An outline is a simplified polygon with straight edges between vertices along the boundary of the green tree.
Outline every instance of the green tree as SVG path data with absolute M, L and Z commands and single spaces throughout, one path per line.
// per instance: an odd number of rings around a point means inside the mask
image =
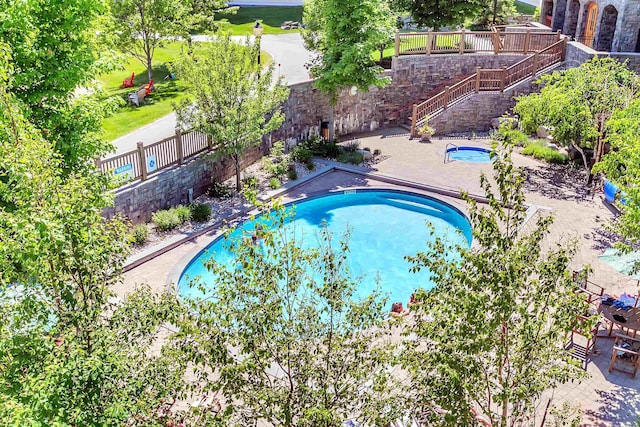
M 430 28 L 436 31 L 443 27 L 454 27 L 462 24 L 468 19 L 474 17 L 486 7 L 484 0 L 430 0 L 426 1 L 418 0 L 402 0 L 400 3 L 404 5 L 404 9 L 410 12 L 413 20 L 417 24 L 422 27 Z
M 262 70 L 257 62 L 258 46 L 247 39 L 245 44 L 240 44 L 233 41 L 228 35 L 217 37 L 207 44 L 199 54 L 197 60 L 185 54 L 176 63 L 176 71 L 189 86 L 189 95 L 176 109 L 180 126 L 184 128 L 194 128 L 212 137 L 218 155 L 233 157 L 236 174 L 236 190 L 241 191 L 241 158 L 251 148 L 259 145 L 263 136 L 278 128 L 285 119 L 279 108 L 287 98 L 288 90 L 279 78 L 274 84 L 274 67 L 272 63 L 266 70 Z
M 618 205 L 623 213 L 612 225 L 615 232 L 620 234 L 626 238 L 627 243 L 617 246 L 624 251 L 629 251 L 640 243 L 640 107 L 640 100 L 636 99 L 629 104 L 626 109 L 615 112 L 607 123 L 606 130 L 607 135 L 606 140 L 610 145 L 611 149 L 608 154 L 604 155 L 602 161 L 594 166 L 594 173 L 602 172 L 606 175 L 607 179 L 613 181 L 621 190 L 624 195 L 624 205 L 618 200 Z M 636 269 L 640 266 L 636 265 Z
M 567 332 L 577 325 L 578 317 L 585 309 L 586 302 L 574 293 L 574 285 L 566 268 L 575 250 L 574 244 L 545 242 L 552 220 L 550 216 L 539 216 L 534 223 L 523 228 L 527 216 L 522 188 L 525 177 L 511 164 L 510 153 L 494 155 L 494 175 L 492 181 L 482 174 L 481 184 L 489 203 L 483 207 L 463 193 L 469 209 L 475 245 L 469 249 L 462 247 L 451 248 L 446 242 L 438 239 L 425 251 L 409 258 L 415 270 L 428 268 L 437 287 L 428 292 L 421 292 L 419 298 L 423 303 L 413 310 L 415 320 L 408 331 L 413 339 L 406 341 L 408 348 L 400 357 L 409 374 L 412 398 L 409 406 L 420 412 L 430 413 L 432 425 L 475 425 L 482 417 L 495 426 L 505 426 L 526 420 L 534 411 L 533 403 L 543 391 L 584 374 L 577 365 L 567 363 L 564 347 Z
M 259 420 L 273 426 L 338 426 L 347 418 L 358 416 L 358 422 L 382 421 L 380 400 L 387 395 L 388 372 L 384 368 L 390 359 L 384 338 L 386 334 L 383 324 L 384 302 L 377 292 L 360 300 L 355 297 L 357 284 L 348 269 L 346 259 L 348 248 L 345 239 L 337 243 L 325 228 L 320 234 L 318 246 L 308 247 L 302 244 L 300 234 L 288 222 L 288 216 L 279 208 L 258 219 L 264 226 L 259 232 L 260 243 L 256 244 L 249 239 L 234 240 L 231 236 L 230 251 L 235 255 L 229 266 L 212 258 L 205 266 L 216 276 L 215 282 L 202 283 L 199 288 L 210 298 L 194 301 L 192 312 L 198 312 L 197 317 L 180 325 L 184 340 L 193 344 L 182 348 L 191 353 L 187 359 L 200 361 L 196 370 L 198 379 L 212 388 L 221 390 L 230 406 L 232 418 L 228 425 L 254 425 Z M 217 365 L 221 367 L 217 381 L 210 380 Z M 218 342 L 224 342 L 228 348 L 225 354 L 220 354 Z
M 615 111 L 622 109 L 635 98 L 640 87 L 638 77 L 623 64 L 611 58 L 595 58 L 578 67 L 540 77 L 540 83 L 544 85 L 540 92 L 520 97 L 514 109 L 519 116 L 524 130 L 528 133 L 534 133 L 541 124 L 550 127 L 553 138 L 562 145 L 575 147 L 581 154 L 585 168 L 589 171 L 591 165 L 588 161 L 585 149 L 594 148 L 594 162 L 600 161 L 603 152 L 605 123 Z
M 0 350 L 0 417 L 4 425 L 99 426 L 120 426 L 133 416 L 153 418 L 160 399 L 181 391 L 184 370 L 181 360 L 148 352 L 160 331 L 160 325 L 181 307 L 174 297 L 154 295 L 147 291 L 131 295 L 119 305 L 114 301 L 111 287 L 121 281 L 121 268 L 127 253 L 127 240 L 123 223 L 119 219 L 105 220 L 100 213 L 111 203 L 108 177 L 82 169 L 69 173 L 64 173 L 62 160 L 38 128 L 27 120 L 14 96 L 7 89 L 12 86 L 8 55 L 0 48 L 0 169 Z
M 388 3 L 383 0 L 313 0 L 305 5 L 303 20 L 305 24 L 302 34 L 307 48 L 319 54 L 309 65 L 311 75 L 316 79 L 314 83 L 321 91 L 328 95 L 330 103 L 329 122 L 330 140 L 334 139 L 334 110 L 340 90 L 346 87 L 355 86 L 362 91 L 368 91 L 370 86 L 383 87 L 391 81 L 383 73 L 383 69 L 372 60 L 371 53 L 379 49 L 380 45 L 387 45 L 392 38 L 395 26 L 395 17 L 390 11 Z
M 492 25 L 502 25 L 507 23 L 509 18 L 513 17 L 516 13 L 515 2 L 514 0 L 489 0 L 488 2 L 485 0 L 484 5 L 480 10 L 474 21 L 474 25 L 479 26 L 484 28 L 488 28 Z
M 184 22 L 192 23 L 193 15 L 192 1 L 172 0 L 119 0 L 112 3 L 111 9 L 115 22 L 116 43 L 119 48 L 137 59 L 146 67 L 149 81 L 153 78 L 153 70 L 152 63 L 155 50 L 163 45 L 169 37 L 174 36 L 184 35 Z
M 63 168 L 68 173 L 88 165 L 96 156 L 109 152 L 110 146 L 99 138 L 101 116 L 109 113 L 110 109 L 99 101 L 95 93 L 80 95 L 79 87 L 91 86 L 91 82 L 99 72 L 113 64 L 106 40 L 108 36 L 104 30 L 103 17 L 107 10 L 105 1 L 61 0 L 53 3 L 49 0 L 28 0 L 22 1 L 0 0 L 2 15 L 0 22 L 0 43 L 6 45 L 11 54 L 14 71 L 9 89 L 23 105 L 23 110 L 32 124 L 42 131 L 42 136 L 51 143 L 64 159 Z

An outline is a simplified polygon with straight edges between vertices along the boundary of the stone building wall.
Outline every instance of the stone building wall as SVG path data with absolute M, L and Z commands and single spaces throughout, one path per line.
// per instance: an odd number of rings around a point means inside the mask
M 598 52 L 579 43 L 575 42 L 568 42 L 567 47 L 565 61 L 566 67 L 576 67 L 597 55 L 598 57 L 609 56 L 621 62 L 625 62 L 630 69 L 640 74 L 640 53 L 624 53 L 616 52 L 608 53 Z

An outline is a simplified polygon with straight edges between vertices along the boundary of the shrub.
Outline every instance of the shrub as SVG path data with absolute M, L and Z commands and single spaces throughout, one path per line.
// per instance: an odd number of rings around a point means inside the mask
M 353 140 L 348 142 L 343 146 L 344 151 L 352 153 L 355 152 L 360 148 L 360 142 L 357 140 Z
M 294 161 L 302 163 L 306 163 L 313 158 L 313 152 L 304 144 L 300 144 L 293 149 L 291 153 L 291 157 Z
M 155 224 L 157 229 L 160 231 L 168 231 L 177 228 L 182 222 L 175 209 L 168 209 L 155 212 L 152 216 L 152 220 Z
M 281 185 L 280 181 L 276 178 L 274 177 L 269 180 L 269 185 L 272 189 L 276 189 L 280 187 Z
M 294 180 L 298 178 L 298 175 L 296 170 L 294 169 L 290 169 L 288 173 L 288 176 L 290 180 Z
M 315 168 L 315 164 L 311 158 L 310 160 L 306 162 L 306 166 L 309 171 L 313 171 Z
M 191 214 L 192 219 L 197 222 L 205 222 L 211 219 L 212 213 L 211 205 L 199 203 L 195 203 L 190 206 Z
M 305 147 L 311 151 L 313 155 L 321 157 L 330 158 L 336 158 L 340 153 L 340 147 L 334 142 L 329 143 L 323 140 L 322 138 L 316 137 L 303 142 L 301 145 Z
M 246 175 L 242 180 L 242 184 L 244 189 L 254 190 L 258 189 L 259 185 L 259 181 L 257 177 L 250 175 Z
M 337 161 L 344 163 L 348 163 L 352 164 L 357 165 L 363 162 L 364 160 L 364 156 L 360 153 L 356 151 L 357 152 L 350 152 L 344 151 L 346 152 L 343 152 L 338 156 Z
M 180 205 L 175 208 L 174 208 L 179 219 L 181 224 L 185 222 L 191 218 L 191 211 L 189 207 L 190 206 L 184 206 Z
M 380 149 L 376 149 L 373 151 L 373 155 L 376 156 L 377 156 L 381 154 L 381 150 Z
M 545 161 L 549 163 L 554 163 L 563 164 L 568 161 L 568 155 L 560 152 L 553 148 L 549 147 L 543 143 L 538 141 L 532 141 L 522 150 L 522 154 L 532 156 L 537 159 Z
M 284 154 L 284 143 L 281 141 L 277 141 L 270 150 L 269 156 L 264 158 L 262 162 L 263 166 L 267 173 L 273 177 L 281 177 L 288 173 L 290 162 L 290 156 Z
M 207 191 L 208 196 L 218 198 L 229 198 L 232 194 L 232 189 L 222 183 L 216 181 L 212 181 L 211 185 Z
M 370 147 L 364 147 L 363 150 L 366 151 L 371 152 L 371 151 Z
M 495 139 L 502 141 L 506 144 L 513 145 L 521 147 L 526 145 L 529 141 L 529 137 L 521 131 L 516 129 L 511 129 L 506 126 L 501 126 L 495 135 Z
M 134 226 L 132 230 L 131 235 L 132 241 L 134 245 L 140 246 L 145 244 L 147 240 L 149 231 L 147 224 L 139 224 Z

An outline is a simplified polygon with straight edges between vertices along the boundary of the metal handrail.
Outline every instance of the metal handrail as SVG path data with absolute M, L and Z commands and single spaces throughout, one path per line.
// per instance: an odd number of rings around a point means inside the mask
M 458 151 L 459 147 L 455 144 L 451 143 L 447 143 L 445 147 L 445 151 L 444 162 L 446 165 L 448 158 L 449 160 L 450 152 L 448 151 L 450 146 L 453 148 L 455 148 L 455 151 Z

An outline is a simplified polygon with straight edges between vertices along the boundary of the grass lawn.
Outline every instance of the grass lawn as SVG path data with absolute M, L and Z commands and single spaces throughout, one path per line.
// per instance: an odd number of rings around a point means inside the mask
M 156 50 L 153 60 L 154 91 L 152 95 L 146 98 L 139 108 L 134 105 L 124 105 L 113 115 L 103 120 L 102 124 L 105 140 L 112 141 L 136 129 L 152 122 L 172 112 L 174 103 L 186 97 L 186 86 L 179 78 L 175 80 L 164 79 L 169 73 L 166 65 L 179 56 L 183 50 L 186 51 L 187 47 L 185 42 L 169 42 L 162 48 Z M 136 59 L 132 58 L 124 66 L 124 68 L 99 77 L 98 79 L 109 96 L 117 96 L 126 101 L 127 95 L 148 82 L 146 67 Z M 134 84 L 133 88 L 121 88 L 122 81 L 131 76 L 131 72 L 135 72 Z M 261 62 L 265 67 L 272 62 L 271 56 L 265 52 L 261 52 Z M 197 43 L 194 48 L 197 54 L 198 48 Z
M 523 2 L 517 1 L 515 1 L 515 4 L 516 10 L 518 14 L 529 15 L 533 15 L 535 11 L 536 7 Z
M 275 6 L 273 7 L 242 7 L 233 15 L 219 15 L 219 19 L 222 23 L 221 29 L 230 31 L 232 35 L 249 35 L 253 34 L 253 30 L 256 20 L 260 21 L 264 29 L 264 34 L 281 34 L 295 32 L 299 30 L 282 30 L 280 27 L 284 21 L 295 21 L 302 22 L 303 6 L 297 6 L 289 7 Z

